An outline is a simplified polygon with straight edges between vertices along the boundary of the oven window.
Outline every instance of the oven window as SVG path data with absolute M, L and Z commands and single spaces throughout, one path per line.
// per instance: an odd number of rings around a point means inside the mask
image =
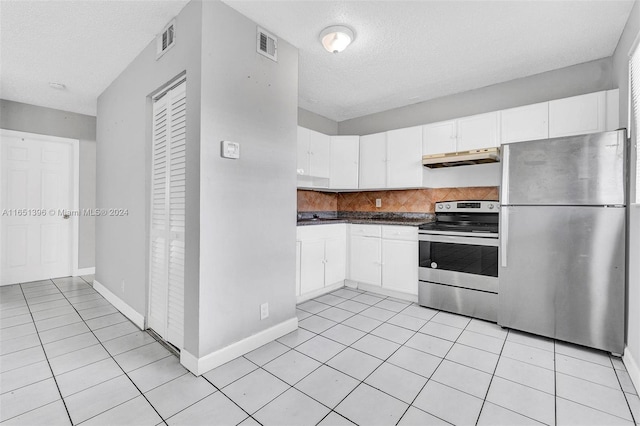
M 437 242 L 419 241 L 419 266 L 422 267 L 495 277 L 498 277 L 498 247 Z

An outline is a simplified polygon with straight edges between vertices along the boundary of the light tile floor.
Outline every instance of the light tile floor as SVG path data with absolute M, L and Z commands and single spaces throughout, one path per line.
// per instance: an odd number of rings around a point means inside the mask
M 180 365 L 177 358 L 150 335 L 139 330 L 88 285 L 94 277 L 79 278 L 65 278 L 0 287 L 0 420 L 1 424 L 174 425 L 353 425 L 518 425 L 522 424 L 627 425 L 640 424 L 640 401 L 622 362 L 609 354 L 505 329 L 494 324 L 425 308 L 404 301 L 345 288 L 297 306 L 300 329 L 197 378 Z

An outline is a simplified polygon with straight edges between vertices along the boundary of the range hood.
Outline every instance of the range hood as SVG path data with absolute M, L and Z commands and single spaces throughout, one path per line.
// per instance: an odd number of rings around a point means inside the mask
M 483 149 L 460 152 L 441 154 L 426 155 L 422 157 L 422 165 L 429 168 L 437 168 L 450 167 L 489 163 L 500 162 L 500 155 L 499 148 L 486 148 L 488 149 Z

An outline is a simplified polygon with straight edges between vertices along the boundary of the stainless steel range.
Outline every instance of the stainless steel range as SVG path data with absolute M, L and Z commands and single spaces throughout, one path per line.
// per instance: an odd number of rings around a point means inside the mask
M 497 321 L 498 298 L 498 241 L 499 201 L 451 201 L 436 203 L 436 221 L 419 227 L 419 305 L 466 315 L 491 321 Z

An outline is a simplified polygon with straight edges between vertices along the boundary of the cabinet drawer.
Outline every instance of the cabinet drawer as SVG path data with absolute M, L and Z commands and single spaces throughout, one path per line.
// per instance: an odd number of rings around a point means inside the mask
M 353 236 L 360 236 L 377 237 L 381 237 L 381 226 L 377 225 L 372 225 L 350 224 L 350 234 Z
M 417 227 L 411 226 L 382 226 L 382 237 L 385 239 L 391 239 L 402 240 L 417 241 Z
M 317 225 L 297 226 L 297 241 L 341 237 L 346 239 L 346 224 L 330 224 L 326 225 Z

